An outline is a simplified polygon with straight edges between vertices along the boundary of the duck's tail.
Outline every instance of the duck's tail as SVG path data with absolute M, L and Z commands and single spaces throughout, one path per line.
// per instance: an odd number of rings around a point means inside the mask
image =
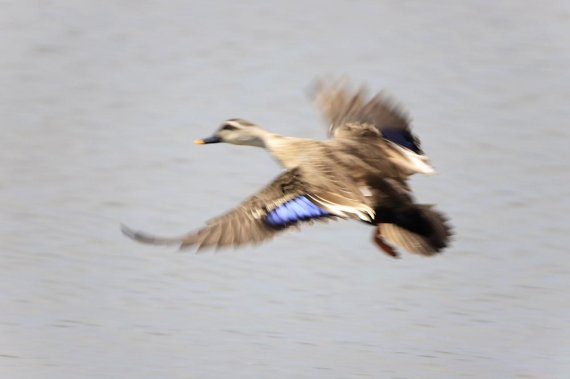
M 438 211 L 434 209 L 432 205 L 418 204 L 411 204 L 395 210 L 384 212 L 380 209 L 376 211 L 380 217 L 378 224 L 378 234 L 389 242 L 402 248 L 412 253 L 428 256 L 441 252 L 449 244 L 452 233 L 451 227 L 449 226 L 447 217 Z

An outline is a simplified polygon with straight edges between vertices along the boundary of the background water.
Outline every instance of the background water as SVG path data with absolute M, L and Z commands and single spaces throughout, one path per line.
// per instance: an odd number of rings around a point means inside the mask
M 0 2 L 0 262 L 0 374 L 1 378 L 565 378 L 570 374 L 570 330 L 569 197 L 570 3 L 562 1 L 459 1 L 294 1 L 275 3 L 260 1 L 116 1 L 22 0 Z M 325 137 L 321 121 L 306 97 L 305 89 L 316 76 L 347 74 L 354 82 L 387 89 L 412 112 L 415 128 L 441 175 L 412 180 L 419 201 L 435 203 L 451 217 L 457 233 L 453 246 L 433 260 L 407 255 L 397 262 L 378 252 L 370 241 L 371 230 L 356 223 L 336 223 L 289 234 L 263 246 L 218 254 L 192 255 L 133 243 L 119 234 L 119 223 L 166 235 L 183 233 L 231 207 L 275 177 L 280 170 L 263 150 L 230 146 L 195 147 L 191 140 L 209 135 L 225 118 L 244 117 L 277 132 L 312 138 Z

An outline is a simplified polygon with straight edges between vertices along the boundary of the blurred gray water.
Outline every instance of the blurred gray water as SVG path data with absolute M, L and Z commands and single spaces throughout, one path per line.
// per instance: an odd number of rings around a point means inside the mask
M 476 378 L 568 378 L 570 374 L 569 220 L 570 3 L 561 1 L 438 2 L 410 1 L 293 1 L 287 2 L 107 1 L 0 1 L 0 361 L 1 378 Z M 233 146 L 196 147 L 191 140 L 209 135 L 225 118 L 244 117 L 279 133 L 323 139 L 324 127 L 304 93 L 313 78 L 322 74 L 346 74 L 355 82 L 386 89 L 409 108 L 416 128 L 440 175 L 414 178 L 412 184 L 420 201 L 435 203 L 451 217 L 457 233 L 453 246 L 432 260 L 408 255 L 396 262 L 377 251 L 370 241 L 371 229 L 356 223 L 336 223 L 287 234 L 265 245 L 217 254 L 192 255 L 136 244 L 120 235 L 118 223 L 166 235 L 178 235 L 231 207 L 275 177 L 280 170 L 263 150 Z

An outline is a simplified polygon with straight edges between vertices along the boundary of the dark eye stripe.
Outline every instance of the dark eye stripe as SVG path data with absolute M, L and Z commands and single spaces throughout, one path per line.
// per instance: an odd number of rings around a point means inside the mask
M 235 126 L 227 124 L 226 124 L 222 126 L 221 130 L 236 130 L 239 129 Z

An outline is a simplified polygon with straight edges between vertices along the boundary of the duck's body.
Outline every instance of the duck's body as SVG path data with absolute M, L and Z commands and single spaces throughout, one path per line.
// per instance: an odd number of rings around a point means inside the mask
M 197 142 L 202 143 L 228 142 L 265 148 L 285 170 L 273 182 L 232 211 L 211 221 L 202 229 L 178 238 L 161 238 L 123 228 L 126 235 L 140 242 L 156 244 L 178 244 L 182 247 L 196 246 L 200 249 L 210 247 L 239 246 L 246 243 L 257 243 L 270 238 L 279 232 L 301 223 L 339 219 L 355 219 L 377 226 L 373 240 L 386 253 L 396 257 L 396 252 L 383 238 L 409 251 L 424 255 L 431 255 L 438 252 L 447 245 L 450 233 L 444 217 L 429 206 L 414 203 L 406 178 L 415 172 L 432 173 L 427 158 L 419 148 L 419 141 L 411 134 L 407 121 L 402 116 L 386 128 L 386 112 L 397 114 L 395 108 L 389 108 L 378 95 L 369 102 L 373 105 L 362 102 L 362 91 L 357 93 L 352 102 L 338 102 L 339 94 L 348 99 L 346 93 L 324 89 L 317 99 L 331 124 L 329 131 L 331 139 L 320 141 L 277 135 L 243 120 L 233 119 L 226 121 L 214 136 Z M 335 102 L 336 108 L 329 108 Z

